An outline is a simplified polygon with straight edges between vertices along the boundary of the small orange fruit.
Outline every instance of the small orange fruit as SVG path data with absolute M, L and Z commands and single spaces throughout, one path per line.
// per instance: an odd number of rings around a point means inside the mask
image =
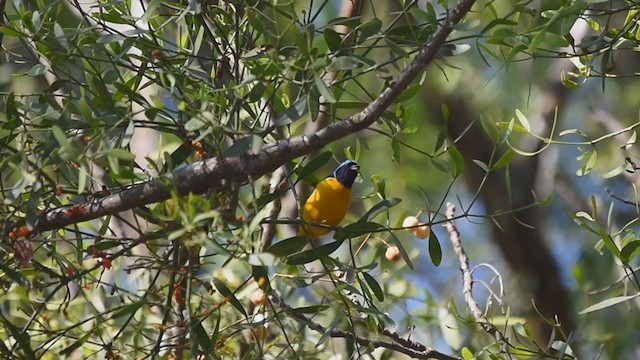
M 385 255 L 385 256 L 389 261 L 394 262 L 398 261 L 401 257 L 400 249 L 396 246 L 391 246 L 386 250 Z
M 419 225 L 419 220 L 417 217 L 413 216 L 407 216 L 403 221 L 402 227 L 407 229 L 406 230 L 409 232 L 414 232 L 417 225 Z
M 425 239 L 429 237 L 431 230 L 429 226 L 430 225 L 423 225 L 415 229 L 414 234 L 417 238 L 421 239 Z

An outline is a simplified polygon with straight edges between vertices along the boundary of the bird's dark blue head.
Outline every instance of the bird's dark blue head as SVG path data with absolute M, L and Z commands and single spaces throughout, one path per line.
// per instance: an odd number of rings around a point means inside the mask
M 348 188 L 351 188 L 357 176 L 360 167 L 358 163 L 352 160 L 346 160 L 339 165 L 335 170 L 332 175 L 334 177 L 343 185 Z

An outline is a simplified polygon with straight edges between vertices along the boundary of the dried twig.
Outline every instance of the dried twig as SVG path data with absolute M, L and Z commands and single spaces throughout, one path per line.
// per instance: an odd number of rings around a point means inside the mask
M 452 244 L 454 252 L 457 256 L 460 263 L 460 268 L 463 278 L 463 292 L 465 301 L 475 320 L 481 325 L 484 330 L 493 336 L 499 341 L 505 338 L 498 329 L 486 319 L 479 305 L 474 298 L 472 293 L 473 283 L 473 279 L 471 271 L 469 267 L 469 260 L 463 247 L 460 238 L 460 234 L 454 222 L 455 212 L 455 205 L 447 201 L 445 215 L 448 220 L 445 224 L 447 230 L 449 234 L 449 238 Z
M 281 196 L 279 188 L 285 177 L 285 171 L 284 167 L 280 167 L 275 171 L 273 173 L 270 182 L 270 186 L 269 190 L 270 194 L 274 194 L 274 198 L 271 204 L 271 208 L 265 219 L 277 219 L 281 209 Z M 275 232 L 276 223 L 270 222 L 263 223 L 263 230 L 261 238 L 261 251 L 267 248 L 271 245 Z

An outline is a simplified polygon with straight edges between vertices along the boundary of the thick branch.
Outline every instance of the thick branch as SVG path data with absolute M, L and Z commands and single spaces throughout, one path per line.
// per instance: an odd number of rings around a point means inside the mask
M 382 115 L 398 96 L 436 57 L 438 51 L 444 43 L 456 24 L 468 13 L 476 0 L 461 0 L 456 7 L 452 9 L 430 42 L 421 48 L 414 60 L 378 97 L 363 110 L 343 121 L 331 125 L 315 133 L 282 140 L 266 147 L 257 154 L 250 153 L 228 158 L 213 158 L 201 161 L 145 183 L 134 186 L 119 193 L 96 199 L 87 203 L 76 205 L 75 211 L 69 211 L 71 207 L 63 207 L 51 210 L 41 217 L 36 224 L 35 231 L 46 231 L 153 203 L 163 201 L 170 198 L 171 190 L 175 189 L 181 196 L 190 193 L 201 194 L 208 190 L 218 191 L 226 184 L 236 182 L 241 183 L 250 178 L 255 179 L 273 171 L 283 163 L 317 150 L 341 138 L 366 128 Z

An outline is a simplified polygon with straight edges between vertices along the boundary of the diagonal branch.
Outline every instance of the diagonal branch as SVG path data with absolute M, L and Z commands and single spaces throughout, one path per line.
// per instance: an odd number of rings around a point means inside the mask
M 446 215 L 447 221 L 445 225 L 449 234 L 449 238 L 452 244 L 454 252 L 457 256 L 460 264 L 460 268 L 463 278 L 463 293 L 468 307 L 475 321 L 479 323 L 485 331 L 494 336 L 498 341 L 505 338 L 501 332 L 492 324 L 488 321 L 480 307 L 473 296 L 472 290 L 473 286 L 473 279 L 471 271 L 469 267 L 469 260 L 460 240 L 460 234 L 454 222 L 455 216 L 455 206 L 451 203 L 447 201 L 446 208 Z
M 168 174 L 111 195 L 78 205 L 57 208 L 49 211 L 37 220 L 35 227 L 35 231 L 46 231 L 153 203 L 169 199 L 173 188 L 180 196 L 190 193 L 201 194 L 208 190 L 220 191 L 226 183 L 241 183 L 250 178 L 255 179 L 273 171 L 283 163 L 312 152 L 348 135 L 364 129 L 373 124 L 394 101 L 403 90 L 437 57 L 438 51 L 446 41 L 453 28 L 470 10 L 476 0 L 460 0 L 456 7 L 449 11 L 441 26 L 434 34 L 430 42 L 422 47 L 410 65 L 376 99 L 360 112 L 343 121 L 331 125 L 312 134 L 285 139 L 266 147 L 257 154 L 247 153 L 235 157 L 206 159 Z

